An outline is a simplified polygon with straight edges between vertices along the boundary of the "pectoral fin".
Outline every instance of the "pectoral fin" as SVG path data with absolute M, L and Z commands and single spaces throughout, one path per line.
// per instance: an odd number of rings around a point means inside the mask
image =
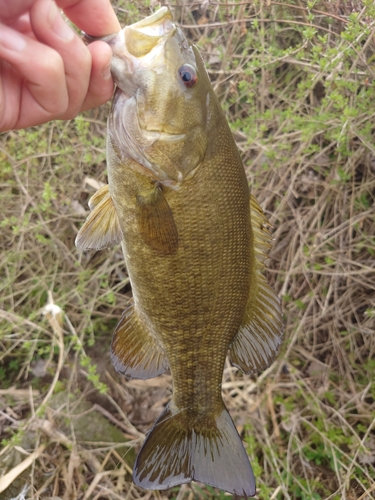
M 98 189 L 90 199 L 89 198 L 88 204 L 91 211 L 109 194 L 109 188 L 108 184 L 106 184 Z
M 251 219 L 254 247 L 254 262 L 250 292 L 246 310 L 242 324 L 230 347 L 230 357 L 232 364 L 239 368 L 246 373 L 254 373 L 263 370 L 273 362 L 278 353 L 283 332 L 282 313 L 279 300 L 274 291 L 269 285 L 263 274 L 264 262 L 268 255 L 268 251 L 270 247 L 270 235 L 266 227 L 268 222 L 262 210 L 255 199 L 251 195 Z
M 92 211 L 78 233 L 75 242 L 78 249 L 82 250 L 91 249 L 95 249 L 99 250 L 113 246 L 122 240 L 122 235 L 117 214 L 109 191 L 108 185 L 105 185 L 94 194 L 89 201 L 89 206 Z
M 148 379 L 164 373 L 169 365 L 164 351 L 157 341 L 151 334 L 144 322 L 140 319 L 134 307 L 133 303 L 124 313 L 122 318 L 116 328 L 113 337 L 111 347 L 111 358 L 114 366 L 117 371 L 129 378 Z
M 153 184 L 150 189 L 138 194 L 136 198 L 136 218 L 140 234 L 146 244 L 154 250 L 160 255 L 170 255 L 176 253 L 178 246 L 178 235 L 172 211 L 166 199 L 161 186 L 157 184 Z

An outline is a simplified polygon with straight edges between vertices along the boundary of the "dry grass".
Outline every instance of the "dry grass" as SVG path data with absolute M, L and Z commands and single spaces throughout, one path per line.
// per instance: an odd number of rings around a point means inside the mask
M 244 437 L 258 481 L 258 499 L 298 499 L 367 500 L 375 497 L 375 275 L 374 271 L 375 235 L 374 57 L 375 11 L 371 1 L 317 1 L 308 12 L 305 1 L 225 2 L 182 3 L 174 12 L 189 37 L 199 45 L 245 161 L 252 189 L 274 226 L 275 245 L 269 263 L 269 279 L 284 301 L 286 329 L 282 351 L 277 361 L 256 379 L 242 375 L 228 365 L 224 373 L 224 399 Z M 4 442 L 0 454 L 0 489 L 11 483 L 0 498 L 32 499 L 53 497 L 67 499 L 225 498 L 222 492 L 196 484 L 159 493 L 139 491 L 131 484 L 131 466 L 143 435 L 170 397 L 171 381 L 168 375 L 150 381 L 125 381 L 113 371 L 107 354 L 112 331 L 131 293 L 120 249 L 80 254 L 74 247 L 74 238 L 85 217 L 87 201 L 99 182 L 105 182 L 105 107 L 70 122 L 49 124 L 25 131 L 5 133 L 0 138 L 2 229 L 0 264 L 0 435 Z M 123 23 L 133 22 L 150 11 L 119 0 L 118 13 Z M 56 302 L 64 315 L 50 307 Z

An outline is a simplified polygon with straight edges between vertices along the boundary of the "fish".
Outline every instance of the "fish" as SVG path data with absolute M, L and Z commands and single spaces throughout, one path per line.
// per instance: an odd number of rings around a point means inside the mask
M 108 184 L 99 189 L 89 201 L 90 213 L 77 235 L 76 244 L 79 250 L 93 249 L 100 250 L 120 243 L 132 288 L 132 299 L 115 329 L 111 345 L 111 359 L 116 370 L 128 378 L 149 379 L 170 370 L 173 382 L 172 398 L 148 433 L 136 459 L 133 472 L 133 483 L 145 489 L 161 490 L 192 481 L 199 481 L 239 496 L 250 497 L 256 494 L 256 483 L 250 462 L 240 437 L 223 401 L 221 388 L 224 366 L 228 352 L 231 364 L 249 375 L 265 369 L 276 359 L 282 339 L 283 323 L 279 299 L 264 277 L 264 267 L 271 245 L 268 219 L 250 192 L 243 164 L 227 121 L 210 82 L 203 60 L 197 48 L 189 42 L 174 21 L 170 9 L 163 7 L 149 16 L 104 39 L 111 47 L 113 54 L 111 68 L 116 87 L 108 120 L 107 137 Z

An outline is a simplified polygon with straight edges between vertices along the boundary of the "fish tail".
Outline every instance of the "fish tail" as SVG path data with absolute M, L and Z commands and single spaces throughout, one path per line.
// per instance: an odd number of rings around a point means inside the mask
M 194 480 L 201 482 L 244 497 L 251 497 L 255 495 L 256 489 L 254 475 L 247 455 L 237 431 L 229 414 L 223 405 L 222 411 L 216 416 L 205 415 L 195 420 L 193 424 L 185 411 L 172 411 L 172 405 L 168 405 L 155 423 L 148 435 L 136 460 L 133 473 L 133 480 L 136 485 L 146 489 L 161 490 Z

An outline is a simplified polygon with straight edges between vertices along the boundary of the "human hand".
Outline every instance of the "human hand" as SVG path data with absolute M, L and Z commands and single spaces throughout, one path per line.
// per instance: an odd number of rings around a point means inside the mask
M 109 0 L 55 0 L 20 0 L 0 0 L 0 131 L 30 127 L 55 119 L 69 119 L 75 117 L 79 112 L 103 104 L 112 97 L 113 83 L 110 72 L 111 48 L 104 42 L 98 41 L 86 46 L 63 19 L 57 7 L 62 9 L 68 18 L 82 30 L 93 36 L 103 36 L 120 31 L 120 26 Z

